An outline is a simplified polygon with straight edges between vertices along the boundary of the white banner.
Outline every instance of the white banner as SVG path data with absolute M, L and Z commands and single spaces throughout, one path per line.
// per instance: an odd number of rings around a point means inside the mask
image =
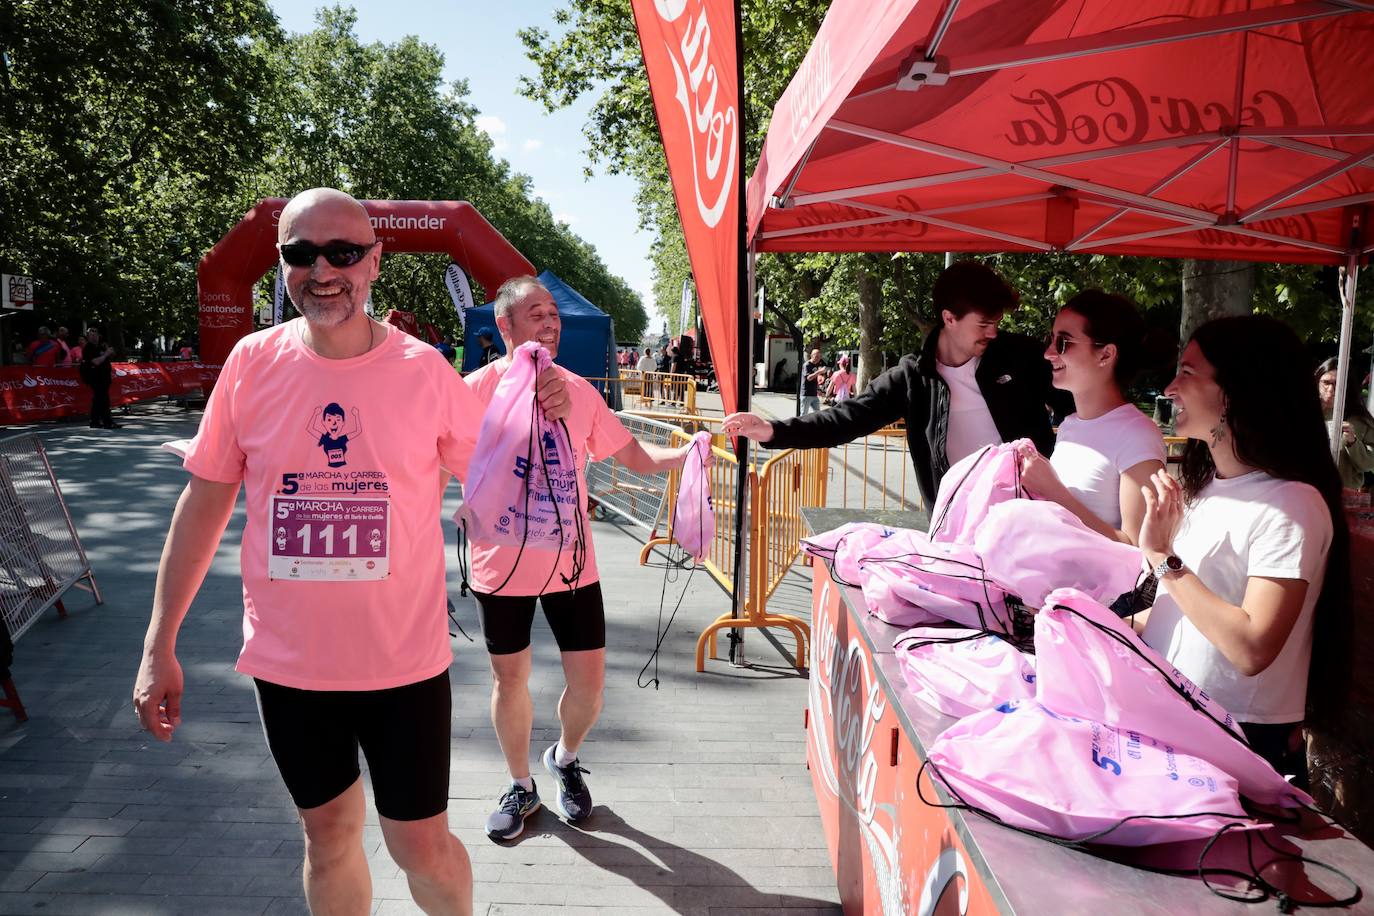
M 35 297 L 34 280 L 30 277 L 18 275 L 0 274 L 0 305 L 7 309 L 33 310 Z
M 279 265 L 276 274 L 273 291 L 273 301 L 272 324 L 277 326 L 282 322 L 284 301 L 286 297 L 283 274 Z
M 466 274 L 456 263 L 452 263 L 446 268 L 444 276 L 446 285 L 456 309 L 460 324 L 460 337 L 465 328 L 465 310 L 474 307 L 473 295 Z
M 685 333 L 688 327 L 694 327 L 690 320 L 692 310 L 694 302 L 691 279 L 684 279 L 681 295 L 680 304 L 679 329 L 678 336 L 679 340 Z

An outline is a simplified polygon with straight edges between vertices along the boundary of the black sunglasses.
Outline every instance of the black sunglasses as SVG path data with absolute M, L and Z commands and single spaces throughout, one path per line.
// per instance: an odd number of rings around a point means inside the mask
M 1052 335 L 1050 339 L 1050 343 L 1058 355 L 1063 356 L 1068 348 L 1074 344 L 1080 342 L 1079 339 L 1074 338 L 1062 332 L 1059 332 Z M 1105 346 L 1095 341 L 1087 340 L 1093 347 L 1100 347 Z
M 288 265 L 294 267 L 312 267 L 319 256 L 323 255 L 328 263 L 335 268 L 344 268 L 356 265 L 378 242 L 365 245 L 347 242 L 331 242 L 324 245 L 318 245 L 308 242 L 295 242 L 278 246 L 283 261 Z

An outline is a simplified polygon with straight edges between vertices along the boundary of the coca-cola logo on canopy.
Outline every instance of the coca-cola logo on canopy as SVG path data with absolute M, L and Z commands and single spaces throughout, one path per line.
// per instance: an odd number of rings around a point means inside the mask
M 1237 112 L 1230 103 L 1148 94 L 1126 78 L 1110 77 L 1077 83 L 1057 91 L 1036 89 L 1023 96 L 1013 94 L 1010 99 L 1025 106 L 1025 117 L 1012 119 L 1004 138 L 1014 146 L 1049 147 L 1071 144 L 1089 146 L 1106 142 L 1126 146 L 1160 134 L 1183 136 L 1241 126 L 1261 127 L 1297 124 L 1297 111 L 1287 98 L 1269 89 L 1253 92 Z
M 691 163 L 696 206 L 702 222 L 713 229 L 722 217 L 733 187 L 738 144 L 739 122 L 734 106 L 717 102 L 721 79 L 717 74 L 727 72 L 722 47 L 712 44 L 712 35 L 701 0 L 655 0 L 655 9 L 664 22 L 674 23 L 679 45 L 664 43 L 676 80 L 675 99 L 681 108 L 692 145 Z

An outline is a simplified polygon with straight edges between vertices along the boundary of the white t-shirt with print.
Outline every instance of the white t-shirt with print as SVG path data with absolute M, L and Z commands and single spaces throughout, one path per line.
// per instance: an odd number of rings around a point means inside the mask
M 947 430 L 946 455 L 950 465 L 986 446 L 1000 444 L 1002 439 L 988 408 L 975 376 L 980 359 L 975 356 L 957 368 L 936 362 L 937 372 L 949 387 L 950 397 L 950 411 Z
M 1245 677 L 1207 640 L 1168 594 L 1168 580 L 1162 582 L 1142 638 L 1241 722 L 1264 724 L 1297 723 L 1305 717 L 1306 691 L 1311 654 L 1314 607 L 1321 591 L 1332 534 L 1330 512 L 1318 491 L 1308 484 L 1278 479 L 1258 470 L 1238 477 L 1211 481 L 1187 509 L 1174 542 L 1175 552 L 1212 592 L 1228 603 L 1241 606 L 1249 577 L 1300 579 L 1309 583 L 1303 607 L 1285 645 L 1273 663 L 1258 675 Z
M 1060 426 L 1050 464 L 1066 487 L 1099 518 L 1116 529 L 1121 528 L 1120 485 L 1122 473 L 1139 463 L 1152 460 L 1164 462 L 1167 455 L 1160 428 L 1134 405 L 1124 404 L 1096 418 L 1083 420 L 1076 414 L 1067 417 Z

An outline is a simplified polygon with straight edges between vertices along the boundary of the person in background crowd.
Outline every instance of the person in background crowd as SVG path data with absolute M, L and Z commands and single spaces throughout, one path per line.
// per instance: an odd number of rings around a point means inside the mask
M 79 365 L 79 356 L 73 356 L 72 351 L 72 345 L 70 341 L 70 333 L 67 327 L 63 326 L 59 326 L 56 331 L 55 339 L 60 342 L 64 350 L 63 358 L 59 360 L 58 365 L 64 367 Z
M 1058 430 L 1053 458 L 1045 459 L 1031 445 L 1022 450 L 1022 482 L 1033 495 L 1061 504 L 1093 530 L 1115 540 L 1136 544 L 1145 507 L 1142 489 L 1165 465 L 1166 451 L 1161 431 L 1155 423 L 1127 400 L 1124 391 L 1141 366 L 1147 337 L 1144 321 L 1128 298 L 1092 289 L 1072 297 L 1055 318 L 1052 336 L 1044 354 L 1051 367 L 1054 387 L 1072 393 L 1077 412 L 1064 419 Z
M 848 400 L 851 395 L 855 382 L 855 376 L 850 370 L 850 359 L 848 355 L 840 355 L 837 365 L 837 369 L 828 381 L 826 390 L 828 396 L 833 402 L 838 403 Z
M 934 505 L 938 485 L 951 464 L 988 445 L 1030 437 L 1041 454 L 1052 454 L 1054 441 L 1048 406 L 1060 406 L 1063 399 L 1052 387 L 1049 368 L 1039 343 L 1021 335 L 997 333 L 1001 316 L 1018 305 L 1019 297 L 994 270 L 975 261 L 962 261 L 943 270 L 932 291 L 933 305 L 941 323 L 929 334 L 920 354 L 904 356 L 896 366 L 874 378 L 865 391 L 825 412 L 773 422 L 753 413 L 736 413 L 724 419 L 722 432 L 741 435 L 774 448 L 832 447 L 864 436 L 900 419 L 905 421 L 909 450 L 925 505 Z
M 452 364 L 456 351 L 449 337 L 445 335 L 434 345 L 436 349 L 445 359 L 448 363 Z
M 1339 458 L 1339 471 L 1343 487 L 1349 489 L 1366 490 L 1365 473 L 1374 470 L 1374 421 L 1364 404 L 1359 385 L 1351 378 L 1347 387 L 1345 408 L 1342 414 L 1342 443 Z M 1315 372 L 1320 402 L 1328 423 L 1333 413 L 1338 365 L 1337 358 L 1330 358 L 1320 363 Z
M 68 347 L 60 338 L 54 338 L 50 328 L 43 326 L 38 329 L 38 338 L 30 343 L 26 349 L 29 363 L 36 367 L 54 367 L 60 364 L 64 364 L 68 358 Z
M 194 357 L 194 353 L 192 348 L 187 341 L 183 340 L 178 342 L 178 358 L 185 361 L 191 361 Z
M 636 367 L 639 372 L 654 372 L 657 368 L 657 363 L 653 357 L 651 348 L 645 348 L 642 355 L 639 359 Z
M 111 411 L 109 394 L 113 379 L 112 362 L 115 354 L 111 346 L 101 341 L 99 330 L 92 328 L 87 330 L 80 367 L 81 378 L 92 390 L 92 397 L 90 423 L 90 428 L 118 429 L 121 425 L 114 422 Z
M 495 331 L 489 327 L 485 326 L 478 330 L 478 343 L 482 351 L 478 364 L 479 368 L 487 365 L 501 358 L 501 354 L 494 344 Z
M 800 412 L 802 416 L 819 411 L 821 406 L 819 393 L 826 371 L 819 349 L 813 349 L 803 367 L 801 378 L 801 397 Z
M 1188 437 L 1178 480 L 1158 471 L 1144 490 L 1146 506 L 1139 544 L 1159 584 L 1153 607 L 1136 620 L 1144 640 L 1238 720 L 1252 748 L 1302 788 L 1308 776 L 1300 725 L 1334 715 L 1345 702 L 1352 630 L 1349 553 L 1339 474 L 1333 461 L 1303 345 L 1286 325 L 1266 316 L 1216 318 L 1197 329 L 1182 355 L 1178 375 L 1164 392 L 1175 402 L 1178 434 Z
M 672 366 L 675 356 L 675 350 L 667 345 L 662 347 L 661 354 L 658 360 L 658 371 L 665 374 L 671 372 Z
M 85 338 L 79 335 L 75 335 L 68 351 L 69 365 L 76 367 L 80 369 L 82 363 Z

